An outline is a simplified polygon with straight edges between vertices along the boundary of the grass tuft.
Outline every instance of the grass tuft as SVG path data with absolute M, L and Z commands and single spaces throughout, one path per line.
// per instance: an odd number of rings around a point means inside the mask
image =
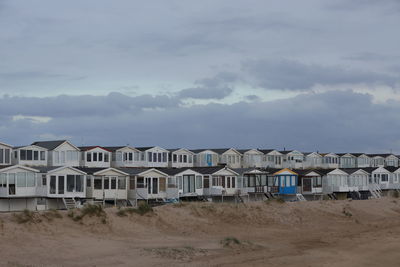
M 63 217 L 62 214 L 60 214 L 58 210 L 52 209 L 48 211 L 47 211 L 42 214 L 42 216 L 48 220 L 48 221 L 52 221 L 54 219 L 59 219 Z
M 40 223 L 42 220 L 33 212 L 27 209 L 26 208 L 23 212 L 19 213 L 14 213 L 14 217 L 16 220 L 18 224 L 31 223 Z
M 242 242 L 238 239 L 234 237 L 227 237 L 221 240 L 221 245 L 222 243 L 223 247 L 231 247 L 236 245 L 240 245 L 241 243 Z
M 101 218 L 101 222 L 106 225 L 107 221 L 107 215 L 103 208 L 103 206 L 99 205 L 87 204 L 82 209 L 76 210 L 80 212 L 79 213 L 78 215 L 74 210 L 70 210 L 68 213 L 68 217 L 75 221 L 81 221 L 85 216 Z

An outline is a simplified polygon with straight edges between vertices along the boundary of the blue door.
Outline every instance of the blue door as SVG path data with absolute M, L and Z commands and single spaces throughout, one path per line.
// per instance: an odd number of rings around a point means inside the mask
M 279 193 L 282 194 L 296 194 L 297 190 L 297 175 L 293 175 L 286 174 L 282 175 L 276 175 L 278 176 L 279 184 Z

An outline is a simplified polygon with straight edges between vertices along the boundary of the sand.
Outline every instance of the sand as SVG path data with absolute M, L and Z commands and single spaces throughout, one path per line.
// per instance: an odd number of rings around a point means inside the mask
M 1 266 L 400 266 L 400 199 L 383 198 L 361 201 L 319 201 L 282 203 L 274 202 L 264 202 L 240 204 L 201 203 L 174 204 L 157 207 L 151 212 L 142 216 L 136 213 L 121 217 L 116 215 L 118 209 L 112 208 L 106 209 L 106 221 L 99 217 L 86 217 L 76 222 L 68 216 L 66 211 L 60 211 L 62 218 L 54 218 L 43 213 L 34 215 L 34 222 L 17 223 L 15 215 L 11 213 L 0 214 L 0 236 Z

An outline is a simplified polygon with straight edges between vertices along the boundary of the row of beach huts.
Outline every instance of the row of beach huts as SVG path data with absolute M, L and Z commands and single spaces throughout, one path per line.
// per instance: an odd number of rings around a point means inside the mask
M 186 200 L 213 201 L 230 201 L 241 202 L 279 198 L 289 201 L 303 201 L 327 198 L 332 199 L 358 199 L 379 198 L 385 195 L 400 192 L 400 176 L 399 157 L 393 154 L 337 153 L 303 153 L 296 150 L 280 151 L 272 149 L 251 149 L 243 150 L 231 148 L 223 149 L 165 149 L 157 146 L 147 147 L 115 146 L 111 147 L 97 146 L 86 146 L 78 147 L 67 140 L 33 142 L 31 145 L 16 147 L 0 142 L 0 211 L 67 209 L 78 207 L 86 203 L 93 203 L 105 205 L 135 206 L 141 201 L 157 204 Z

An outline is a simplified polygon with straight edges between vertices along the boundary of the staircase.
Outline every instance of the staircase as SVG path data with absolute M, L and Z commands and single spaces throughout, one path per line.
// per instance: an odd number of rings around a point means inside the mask
M 244 199 L 240 196 L 242 195 L 237 194 L 239 195 L 236 195 L 236 197 L 238 201 L 238 202 L 243 203 L 244 203 Z
M 333 193 L 329 194 L 326 195 L 332 200 L 337 200 L 337 198 L 335 194 Z
M 372 197 L 375 198 L 381 198 L 381 194 L 382 192 L 378 185 L 374 184 L 370 184 L 369 186 L 369 190 L 371 194 Z
M 137 201 L 134 199 L 129 199 L 127 200 L 128 206 L 135 207 L 137 206 Z
M 265 192 L 264 195 L 268 198 L 266 199 L 271 199 L 275 198 L 272 193 L 268 192 Z
M 297 193 L 296 196 L 297 200 L 300 201 L 307 201 L 303 195 L 299 193 Z
M 76 201 L 72 198 L 63 198 L 63 201 L 66 208 L 68 210 L 76 208 Z

